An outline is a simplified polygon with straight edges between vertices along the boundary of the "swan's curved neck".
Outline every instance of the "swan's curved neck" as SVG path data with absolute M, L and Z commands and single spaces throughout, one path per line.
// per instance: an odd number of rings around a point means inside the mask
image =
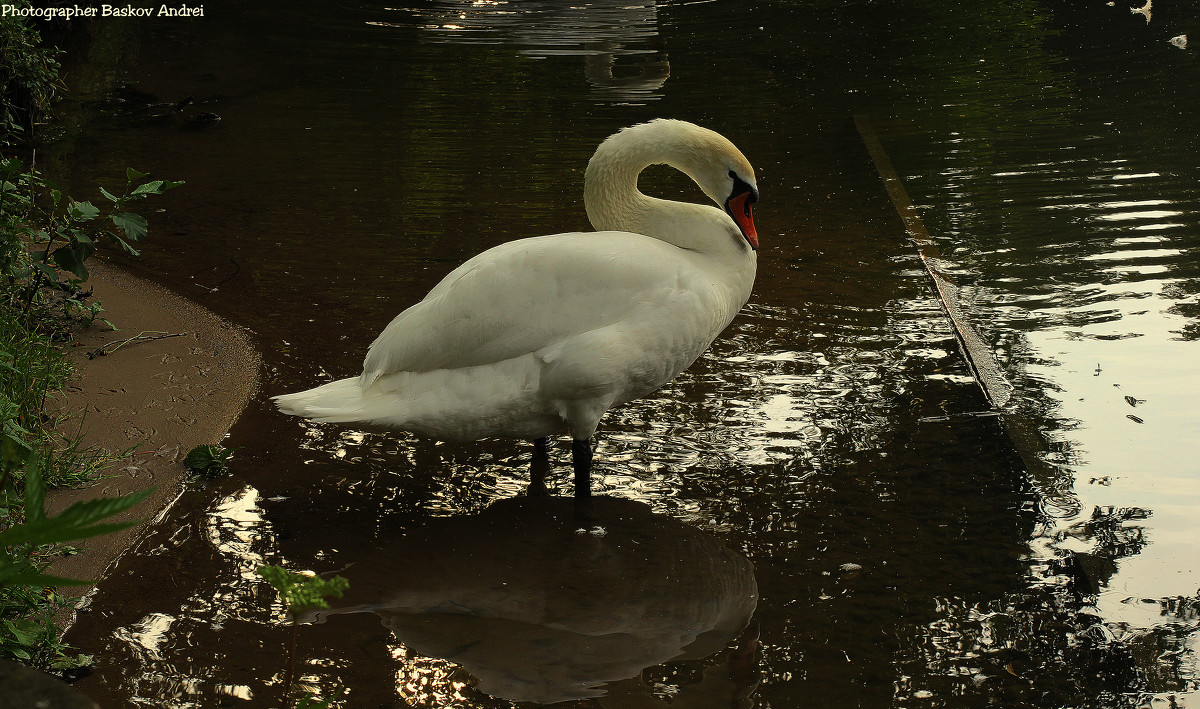
M 584 195 L 585 209 L 594 229 L 601 231 L 610 230 L 644 233 L 648 215 L 663 208 L 662 201 L 650 198 L 639 191 L 638 180 L 640 173 L 651 164 L 670 163 L 666 155 L 652 153 L 646 150 L 650 145 L 635 144 L 631 141 L 618 141 L 615 137 L 603 143 L 589 162 L 585 175 Z
M 589 162 L 585 175 L 585 210 L 594 229 L 634 232 L 661 239 L 688 249 L 707 251 L 728 246 L 723 238 L 712 239 L 713 232 L 725 233 L 731 227 L 736 235 L 736 225 L 720 209 L 711 206 L 652 198 L 638 191 L 638 176 L 651 164 L 666 164 L 682 171 L 703 187 L 702 175 L 706 164 L 713 159 L 703 151 L 705 146 L 686 133 L 682 133 L 669 121 L 656 121 L 621 131 L 604 141 Z M 722 196 L 709 194 L 715 201 Z

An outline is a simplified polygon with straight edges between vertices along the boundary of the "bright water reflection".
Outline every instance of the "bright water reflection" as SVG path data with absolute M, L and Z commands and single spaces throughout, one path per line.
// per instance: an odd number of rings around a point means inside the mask
M 1077 579 L 1084 605 L 1101 620 L 1082 635 L 1108 647 L 1135 652 L 1151 698 L 1196 696 L 1194 649 L 1200 636 L 1195 607 L 1200 587 L 1200 532 L 1195 515 L 1200 474 L 1193 452 L 1200 446 L 1200 378 L 1195 347 L 1197 285 L 1200 281 L 1200 202 L 1194 165 L 1179 160 L 1178 145 L 1149 146 L 1123 134 L 1129 120 L 1101 104 L 1087 108 L 1080 119 L 1098 126 L 1083 137 L 1056 126 L 1038 126 L 1017 137 L 986 133 L 945 138 L 942 149 L 910 163 L 909 182 L 924 199 L 927 218 L 936 222 L 974 292 L 975 308 L 998 338 L 1022 397 L 1017 416 L 1046 415 L 1045 439 L 1028 451 L 1059 473 L 1036 479 L 1047 499 L 1056 501 L 1044 529 L 1031 541 L 1035 556 L 1050 560 L 1049 571 Z M 1069 159 L 1046 161 L 1054 153 L 1072 155 Z
M 1120 564 L 1123 573 L 1107 582 L 1111 589 L 1100 596 L 1098 609 L 1110 620 L 1148 626 L 1157 621 L 1157 612 L 1146 614 L 1141 599 L 1193 595 L 1200 586 L 1200 568 L 1185 561 L 1200 556 L 1200 536 L 1188 512 L 1199 477 L 1192 452 L 1200 443 L 1200 372 L 1195 365 L 1194 320 L 1185 315 L 1194 299 L 1200 267 L 1195 256 L 1200 250 L 1200 206 L 1193 181 L 1168 168 L 1174 156 L 1145 154 L 1130 159 L 1114 157 L 1124 146 L 1117 135 L 1098 136 L 1083 145 L 1070 162 L 1019 164 L 1032 147 L 1064 139 L 1054 131 L 1045 131 L 1016 145 L 993 144 L 994 162 L 973 168 L 941 169 L 938 187 L 959 196 L 942 193 L 928 209 L 949 222 L 947 231 L 978 240 L 969 254 L 978 307 L 995 331 L 1019 332 L 1020 344 L 1012 353 L 1012 368 L 1026 383 L 1027 405 L 1050 410 L 1059 423 L 1048 437 L 1069 446 L 1070 458 L 1053 461 L 1073 472 L 1076 509 L 1055 522 L 1064 530 L 1078 529 L 1102 510 L 1141 508 L 1133 523 L 1145 534 L 1145 545 Z M 1004 214 L 966 202 L 981 193 L 1000 195 L 1010 210 L 1034 209 L 1044 217 L 1002 224 Z M 1078 540 L 1051 546 L 1061 552 L 1092 551 L 1092 542 Z M 1051 264 L 1050 278 L 1039 282 L 1022 276 L 1022 271 L 1043 270 Z M 1053 404 L 1036 401 L 1043 393 Z M 918 185 L 930 178 L 913 176 Z

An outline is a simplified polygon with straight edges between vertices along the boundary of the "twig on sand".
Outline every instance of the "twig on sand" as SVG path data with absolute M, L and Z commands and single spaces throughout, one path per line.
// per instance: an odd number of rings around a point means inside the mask
M 162 331 L 142 331 L 136 335 L 125 339 L 117 340 L 107 343 L 91 351 L 87 352 L 87 358 L 92 359 L 97 357 L 110 355 L 125 345 L 137 342 L 144 342 L 181 336 L 185 336 L 187 332 L 169 333 Z

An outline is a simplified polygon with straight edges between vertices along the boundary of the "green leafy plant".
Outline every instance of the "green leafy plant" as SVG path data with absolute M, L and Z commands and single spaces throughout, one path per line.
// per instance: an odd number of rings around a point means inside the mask
M 286 706 L 294 677 L 296 646 L 300 615 L 310 610 L 329 607 L 326 597 L 341 597 L 349 586 L 349 581 L 343 577 L 335 575 L 328 578 L 290 571 L 281 566 L 263 565 L 256 572 L 278 592 L 291 617 L 291 634 L 288 647 L 283 696 Z M 312 696 L 302 697 L 296 706 L 312 709 L 329 706 L 333 699 L 328 699 L 318 705 Z
M 280 593 L 281 599 L 292 616 L 298 616 L 310 610 L 330 607 L 324 597 L 341 597 L 349 585 L 348 580 L 340 576 L 333 576 L 327 579 L 314 575 L 290 571 L 281 566 L 265 565 L 257 569 L 258 574 Z
M 2 530 L 7 509 L 22 506 L 24 467 L 36 451 L 44 460 L 43 476 L 48 486 L 81 484 L 95 479 L 101 469 L 115 460 L 114 456 L 86 448 L 82 441 L 82 417 L 74 434 L 65 435 L 60 421 L 47 416 L 45 410 L 48 400 L 56 397 L 67 381 L 71 369 L 68 357 L 52 335 L 42 332 L 40 322 L 31 324 L 20 314 L 0 300 L 0 482 L 0 526 Z
M 12 525 L 0 533 L 0 588 L 12 585 L 30 586 L 83 585 L 92 581 L 45 575 L 34 560 L 33 550 L 39 547 L 88 538 L 117 531 L 136 524 L 141 520 L 109 523 L 103 521 L 142 502 L 153 491 L 149 489 L 118 497 L 102 498 L 74 503 L 56 516 L 48 516 L 44 508 L 45 492 L 42 476 L 42 459 L 34 459 L 27 468 L 25 477 L 24 522 Z
M 119 329 L 111 322 L 99 315 L 105 310 L 100 302 L 87 303 L 83 294 L 78 294 L 73 297 L 69 297 L 64 302 L 64 312 L 67 317 L 77 320 L 85 329 L 91 327 L 95 320 L 100 319 L 114 332 Z M 90 291 L 86 295 L 90 296 Z
M 56 58 L 60 50 L 43 45 L 37 32 L 15 15 L 0 18 L 0 134 L 30 134 L 41 115 L 47 111 L 61 83 L 58 75 L 59 65 Z M 29 0 L 13 0 L 5 5 L 21 8 L 29 7 Z
M 187 454 L 184 460 L 184 465 L 195 473 L 211 477 L 228 472 L 228 463 L 234 450 L 215 445 L 204 444 L 195 447 Z
M 146 236 L 146 220 L 128 210 L 132 203 L 180 185 L 176 182 L 149 180 L 146 174 L 130 169 L 119 195 L 100 187 L 100 195 L 108 202 L 104 211 L 89 202 L 76 202 L 48 184 L 39 173 L 17 160 L 0 158 L 0 655 L 49 669 L 86 663 L 86 656 L 68 656 L 52 617 L 56 609 L 67 602 L 50 587 L 88 582 L 51 576 L 43 570 L 63 542 L 104 534 L 129 525 L 104 521 L 144 499 L 144 493 L 77 503 L 53 518 L 44 514 L 45 485 L 82 483 L 93 480 L 114 456 L 82 447 L 80 435 L 65 438 L 55 428 L 62 420 L 46 415 L 47 400 L 59 395 L 71 369 L 62 344 L 76 325 L 89 325 L 102 309 L 78 288 L 88 277 L 86 262 L 101 243 L 110 242 L 128 253 L 137 254 L 133 245 Z M 0 137 L 6 145 L 11 131 L 0 119 Z
M 180 181 L 146 180 L 149 174 L 127 168 L 124 190 L 118 195 L 100 186 L 99 190 L 106 203 L 104 210 L 89 201 L 76 201 L 45 181 L 38 171 L 26 168 L 20 161 L 11 158 L 0 161 L 0 199 L 15 200 L 16 211 L 25 218 L 8 225 L 22 241 L 33 248 L 30 263 L 32 279 L 25 288 L 27 308 L 36 292 L 46 285 L 56 286 L 60 291 L 69 292 L 90 277 L 86 264 L 101 243 L 112 243 L 131 256 L 140 255 L 134 245 L 148 234 L 148 223 L 144 217 L 128 210 L 129 205 L 152 195 L 159 195 L 184 183 Z M 17 260 L 10 255 L 11 262 L 6 264 L 10 275 L 20 278 L 25 275 Z
M 69 654 L 67 645 L 62 644 L 52 614 L 68 600 L 46 586 L 51 579 L 40 572 L 52 555 L 60 552 L 53 537 L 64 532 L 82 537 L 105 529 L 89 529 L 110 510 L 76 507 L 53 519 L 43 515 L 45 488 L 54 485 L 75 485 L 91 481 L 117 457 L 82 445 L 82 418 L 74 435 L 65 435 L 45 413 L 46 402 L 66 383 L 70 370 L 68 358 L 52 336 L 42 331 L 42 321 L 29 322 L 9 299 L 0 299 L 0 655 L 48 669 L 62 669 L 88 663 L 89 657 Z
M 82 654 L 71 656 L 66 651 L 70 648 L 58 639 L 59 630 L 51 619 L 53 610 L 65 602 L 50 586 L 87 584 L 91 581 L 54 576 L 45 573 L 44 568 L 56 545 L 109 533 L 133 525 L 139 521 L 110 522 L 106 520 L 142 502 L 152 492 L 148 490 L 113 498 L 103 498 L 75 503 L 54 517 L 47 515 L 44 507 L 45 491 L 42 472 L 47 461 L 35 454 L 25 468 L 23 522 L 10 524 L 0 532 L 0 655 L 48 668 L 61 670 L 90 663 L 91 657 Z M 6 472 L 0 484 L 6 483 L 11 472 Z
M 64 354 L 55 347 L 48 337 L 25 326 L 18 314 L 0 310 L 0 474 L 5 474 L 23 466 L 37 448 L 49 443 L 48 437 L 40 426 L 42 412 L 49 392 L 63 386 L 69 373 L 69 365 Z M 0 486 L 0 495 L 5 493 Z

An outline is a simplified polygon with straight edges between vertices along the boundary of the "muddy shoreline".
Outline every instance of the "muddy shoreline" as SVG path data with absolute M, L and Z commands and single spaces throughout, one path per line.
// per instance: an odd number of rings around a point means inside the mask
M 103 262 L 92 267 L 88 284 L 105 310 L 100 316 L 117 327 L 116 332 L 101 320 L 79 334 L 71 354 L 77 370 L 59 410 L 68 415 L 59 430 L 70 436 L 81 430 L 84 444 L 113 453 L 133 452 L 110 468 L 97 484 L 81 487 L 51 490 L 46 505 L 52 515 L 78 501 L 154 488 L 145 502 L 114 519 L 142 521 L 134 527 L 77 543 L 80 553 L 56 559 L 49 573 L 101 582 L 113 565 L 179 497 L 188 474 L 182 460 L 194 445 L 219 443 L 257 391 L 261 361 L 249 334 L 194 302 Z M 66 589 L 71 595 L 89 595 L 95 586 Z M 73 612 L 58 618 L 64 630 L 74 622 Z

